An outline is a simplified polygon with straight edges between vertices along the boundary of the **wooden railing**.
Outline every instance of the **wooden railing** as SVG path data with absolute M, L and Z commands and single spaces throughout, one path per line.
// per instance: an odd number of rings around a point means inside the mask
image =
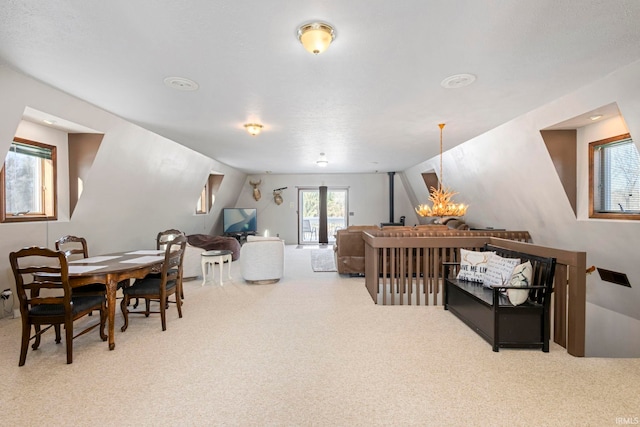
M 569 353 L 575 356 L 584 356 L 585 337 L 586 281 L 586 253 L 551 248 L 526 243 L 529 238 L 528 232 L 504 232 L 511 234 L 498 237 L 486 235 L 454 236 L 427 236 L 416 233 L 403 233 L 396 235 L 379 232 L 362 232 L 365 245 L 365 283 L 368 291 L 376 304 L 390 305 L 403 304 L 430 305 L 430 296 L 432 305 L 442 305 L 443 262 L 458 262 L 459 248 L 480 249 L 487 243 L 530 254 L 556 258 L 556 267 L 553 306 L 553 338 L 556 343 L 566 348 Z

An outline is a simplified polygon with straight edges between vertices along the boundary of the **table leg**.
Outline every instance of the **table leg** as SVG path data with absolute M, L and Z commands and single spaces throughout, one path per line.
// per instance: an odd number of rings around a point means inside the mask
M 206 258 L 202 258 L 201 262 L 201 266 L 202 270 L 203 280 L 201 286 L 204 286 L 206 282 L 206 265 L 208 260 Z
M 115 348 L 115 339 L 114 330 L 115 318 L 116 296 L 118 282 L 111 275 L 107 275 L 106 286 L 107 303 L 108 317 L 108 333 L 109 349 L 112 350 Z
M 231 270 L 232 256 L 230 255 L 228 255 L 226 261 L 227 261 L 228 269 L 228 279 L 230 280 L 232 279 L 231 274 Z
M 219 266 L 220 272 L 220 285 L 223 286 L 223 266 L 224 262 L 222 257 L 220 258 L 218 258 L 217 262 Z

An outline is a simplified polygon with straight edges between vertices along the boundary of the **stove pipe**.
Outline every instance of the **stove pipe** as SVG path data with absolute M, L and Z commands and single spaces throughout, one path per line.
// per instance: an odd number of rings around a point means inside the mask
M 395 172 L 388 172 L 389 180 L 389 222 L 392 223 L 394 222 L 394 178 Z

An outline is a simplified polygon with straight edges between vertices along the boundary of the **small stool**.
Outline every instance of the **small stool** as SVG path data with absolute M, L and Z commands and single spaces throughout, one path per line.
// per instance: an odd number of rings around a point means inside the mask
M 223 266 L 226 261 L 228 264 L 228 279 L 231 279 L 230 268 L 231 268 L 232 256 L 233 252 L 229 250 L 213 250 L 209 251 L 205 251 L 201 253 L 201 262 L 203 277 L 203 281 L 201 286 L 204 286 L 206 282 L 207 268 L 207 264 L 211 264 L 212 276 L 213 281 L 215 282 L 215 264 L 219 264 L 220 268 L 220 284 L 223 285 Z

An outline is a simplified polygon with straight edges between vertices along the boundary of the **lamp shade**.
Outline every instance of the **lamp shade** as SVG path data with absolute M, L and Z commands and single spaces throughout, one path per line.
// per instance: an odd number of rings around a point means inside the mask
M 314 22 L 301 26 L 298 30 L 298 39 L 306 50 L 316 55 L 325 51 L 336 37 L 335 30 L 329 24 L 318 22 Z

